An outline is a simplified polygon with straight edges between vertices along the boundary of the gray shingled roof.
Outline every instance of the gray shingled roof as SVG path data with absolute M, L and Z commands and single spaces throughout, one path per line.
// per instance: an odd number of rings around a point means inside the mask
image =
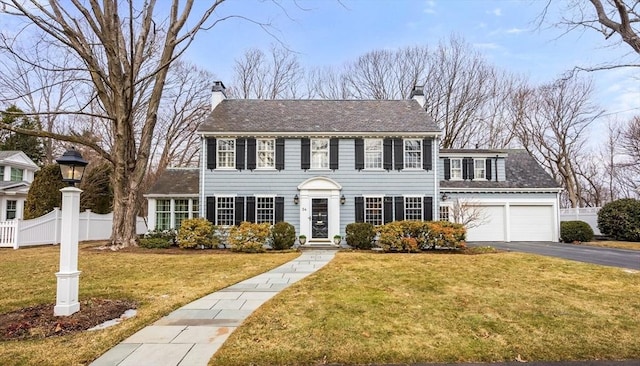
M 497 182 L 493 181 L 458 181 L 444 180 L 440 182 L 440 187 L 446 190 L 450 188 L 476 188 L 480 189 L 485 188 L 489 189 L 494 188 L 520 188 L 524 189 L 541 188 L 559 188 L 559 186 L 555 181 L 537 162 L 526 150 L 491 150 L 494 152 L 500 151 L 509 155 L 505 158 L 506 172 L 506 181 Z M 475 152 L 479 150 L 469 149 L 468 152 Z M 448 149 L 447 152 L 453 152 Z
M 8 150 L 6 151 L 0 151 L 0 160 L 3 160 L 19 153 L 21 151 L 12 151 Z
M 440 132 L 440 130 L 422 107 L 415 100 L 223 100 L 212 112 L 200 127 L 199 133 L 223 133 L 227 132 L 250 133 L 308 133 L 337 132 L 368 133 L 374 132 L 387 133 L 399 132 L 404 133 L 412 133 Z
M 170 168 L 165 170 L 152 187 L 147 194 L 150 195 L 189 195 L 198 194 L 199 190 L 199 168 Z

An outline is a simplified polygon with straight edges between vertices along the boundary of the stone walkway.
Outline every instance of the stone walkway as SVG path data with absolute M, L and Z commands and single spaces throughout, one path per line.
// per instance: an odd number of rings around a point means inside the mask
M 142 329 L 113 348 L 94 361 L 90 366 L 188 366 L 207 365 L 210 359 L 236 328 L 256 309 L 283 289 L 313 273 L 333 259 L 337 251 L 325 250 L 310 250 L 302 253 L 299 257 L 272 270 L 203 297 L 176 310 L 153 324 Z

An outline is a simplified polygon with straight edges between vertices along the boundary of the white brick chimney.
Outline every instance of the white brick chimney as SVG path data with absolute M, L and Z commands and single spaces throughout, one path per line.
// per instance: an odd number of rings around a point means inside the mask
M 415 85 L 410 95 L 410 97 L 418 102 L 422 108 L 425 108 L 426 100 L 423 90 L 424 86 L 421 86 Z
M 226 92 L 225 94 L 226 89 L 222 81 L 214 81 L 212 88 L 211 109 L 212 110 L 214 110 L 218 104 L 222 102 L 226 97 Z

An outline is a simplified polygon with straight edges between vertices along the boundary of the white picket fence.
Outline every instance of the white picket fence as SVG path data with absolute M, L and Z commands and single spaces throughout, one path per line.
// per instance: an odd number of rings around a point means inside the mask
M 61 220 L 61 212 L 59 208 L 54 208 L 54 210 L 40 217 L 29 220 L 13 220 L 0 222 L 0 247 L 8 247 L 16 249 L 27 246 L 50 244 L 60 244 Z M 108 240 L 111 235 L 113 217 L 113 213 L 105 214 L 97 214 L 87 210 L 79 215 L 79 241 L 94 240 Z M 141 234 L 147 232 L 147 226 L 144 218 L 138 216 L 137 220 L 136 233 Z
M 568 208 L 560 210 L 560 221 L 568 221 L 579 220 L 588 223 L 593 230 L 595 235 L 601 235 L 601 232 L 599 231 L 597 223 L 599 207 L 589 207 L 585 208 Z

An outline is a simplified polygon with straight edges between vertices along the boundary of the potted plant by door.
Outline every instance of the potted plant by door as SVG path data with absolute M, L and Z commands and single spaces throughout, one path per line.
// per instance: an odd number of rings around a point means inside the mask
M 300 235 L 299 237 L 299 241 L 300 245 L 304 245 L 306 243 L 306 239 L 307 239 L 306 235 Z
M 335 236 L 334 234 L 333 240 L 335 245 L 339 245 L 340 244 L 342 240 L 342 236 L 337 234 Z

